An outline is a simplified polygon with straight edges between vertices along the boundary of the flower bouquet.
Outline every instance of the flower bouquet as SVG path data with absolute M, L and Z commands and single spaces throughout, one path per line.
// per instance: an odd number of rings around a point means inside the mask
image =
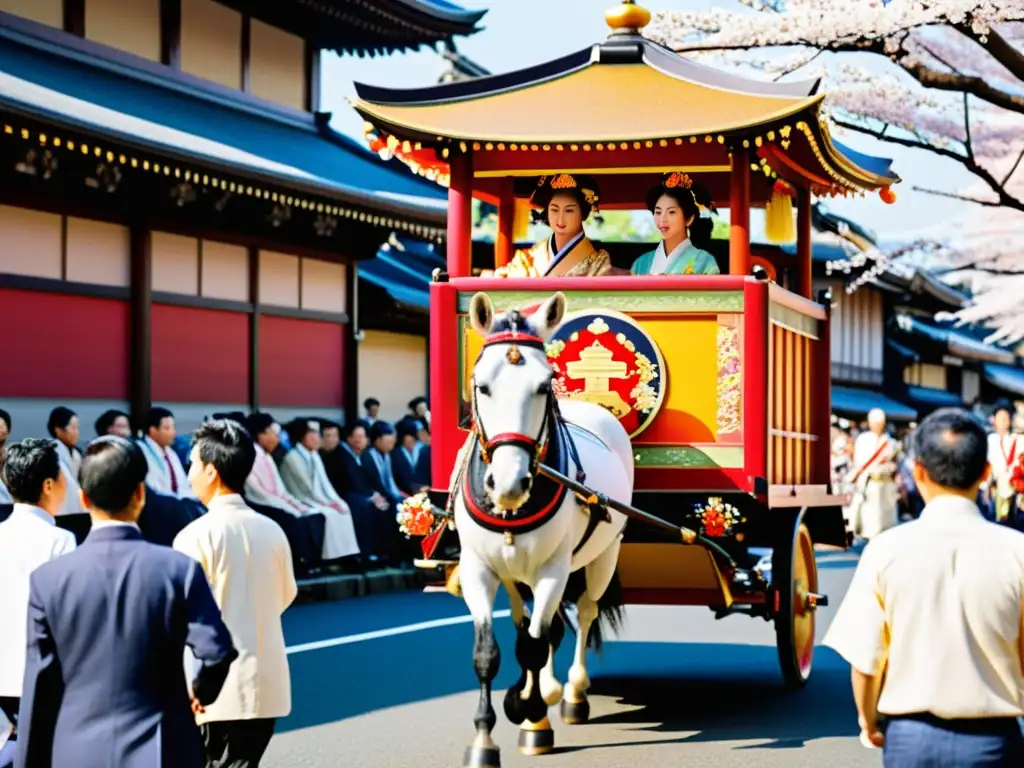
M 738 510 L 732 505 L 724 502 L 721 498 L 713 497 L 708 499 L 706 503 L 696 505 L 697 517 L 699 518 L 704 535 L 711 537 L 722 537 L 730 534 L 734 525 L 745 521 Z
M 433 506 L 427 494 L 421 492 L 402 501 L 398 506 L 398 512 L 396 516 L 400 531 L 408 538 L 415 536 L 421 537 L 429 535 L 434 528 L 436 519 Z

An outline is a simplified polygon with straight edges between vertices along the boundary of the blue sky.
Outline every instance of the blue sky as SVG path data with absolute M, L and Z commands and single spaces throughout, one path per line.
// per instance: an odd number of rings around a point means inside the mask
M 489 10 L 482 20 L 483 32 L 456 41 L 461 52 L 496 73 L 518 69 L 581 49 L 603 39 L 608 31 L 602 14 L 617 0 L 464 0 L 463 7 Z M 834 211 L 875 229 L 883 241 L 912 237 L 915 232 L 964 215 L 964 203 L 911 191 L 913 185 L 950 190 L 967 185 L 974 179 L 953 162 L 934 155 L 879 142 L 866 136 L 853 135 L 842 138 L 844 142 L 861 151 L 893 158 L 895 170 L 905 181 L 896 187 L 898 198 L 896 205 L 885 205 L 875 196 L 854 200 L 829 200 L 828 205 Z M 337 129 L 362 140 L 361 120 L 346 100 L 354 94 L 353 81 L 392 87 L 413 87 L 435 83 L 447 65 L 434 51 L 424 49 L 418 52 L 373 58 L 341 57 L 328 53 L 324 58 L 322 108 L 334 113 L 333 124 Z M 650 10 L 702 10 L 714 7 L 741 9 L 733 0 L 648 0 L 640 2 Z

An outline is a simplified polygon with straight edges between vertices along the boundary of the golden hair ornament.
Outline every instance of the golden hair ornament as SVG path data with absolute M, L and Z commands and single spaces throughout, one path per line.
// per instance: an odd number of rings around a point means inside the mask
M 671 172 L 665 179 L 663 183 L 663 187 L 670 189 L 682 188 L 687 189 L 691 189 L 692 185 L 692 181 L 688 174 L 677 172 Z
M 552 189 L 575 189 L 577 185 L 575 178 L 569 174 L 563 173 L 554 177 L 551 182 L 550 187 Z

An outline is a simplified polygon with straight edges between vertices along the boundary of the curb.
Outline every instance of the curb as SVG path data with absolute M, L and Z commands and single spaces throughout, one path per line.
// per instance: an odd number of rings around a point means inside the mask
M 298 592 L 297 603 L 330 602 L 401 591 L 422 590 L 425 583 L 424 575 L 418 570 L 406 570 L 388 568 L 361 574 L 342 574 L 321 576 L 314 578 L 297 580 Z

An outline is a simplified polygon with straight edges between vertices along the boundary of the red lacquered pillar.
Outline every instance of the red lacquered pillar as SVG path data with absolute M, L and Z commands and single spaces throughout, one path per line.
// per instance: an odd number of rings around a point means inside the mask
M 750 273 L 750 154 L 747 148 L 738 147 L 733 150 L 730 188 L 729 273 L 733 275 L 746 275 Z
M 471 232 L 473 170 L 472 165 L 472 156 L 469 152 L 453 154 L 450 161 L 450 183 L 448 197 L 447 242 L 447 270 L 450 278 L 471 276 L 471 255 L 472 251 Z

